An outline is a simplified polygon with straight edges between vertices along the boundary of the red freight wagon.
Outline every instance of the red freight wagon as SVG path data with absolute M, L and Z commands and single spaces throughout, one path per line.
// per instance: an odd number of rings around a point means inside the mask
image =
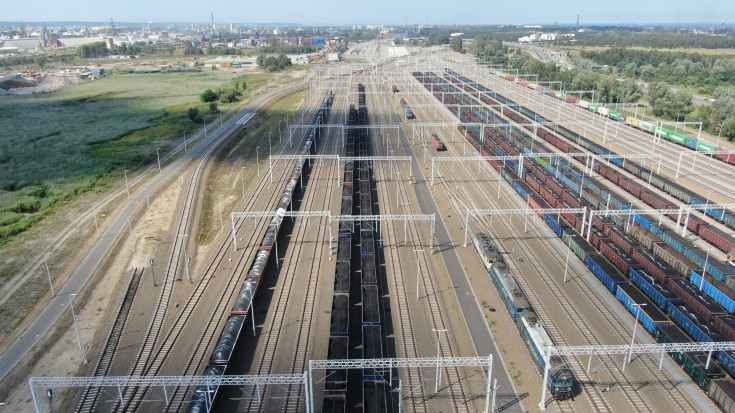
M 674 293 L 682 299 L 682 301 L 692 307 L 694 311 L 710 322 L 716 316 L 729 314 L 725 309 L 697 288 L 687 280 L 682 278 L 669 280 L 667 285 Z
M 643 189 L 640 184 L 633 180 L 627 178 L 621 177 L 618 183 L 620 187 L 629 192 L 638 198 L 641 198 L 641 193 Z
M 600 244 L 604 242 L 609 242 L 610 240 L 603 231 L 593 227 L 590 233 L 590 242 L 595 248 L 600 249 Z
M 659 258 L 653 255 L 649 250 L 643 249 L 634 249 L 631 255 L 647 270 L 660 281 L 666 284 L 668 279 L 673 278 L 677 279 L 681 277 L 675 270 Z
M 709 225 L 701 225 L 699 229 L 699 235 L 704 239 L 712 243 L 726 253 L 728 253 L 735 250 L 735 238 L 719 229 Z
M 643 267 L 632 257 L 628 254 L 619 246 L 614 242 L 602 242 L 599 248 L 601 253 L 613 263 L 624 275 L 628 275 L 630 268 L 639 269 Z
M 729 315 L 723 315 L 719 316 L 715 316 L 713 322 L 713 326 L 730 341 L 735 341 L 735 316 Z

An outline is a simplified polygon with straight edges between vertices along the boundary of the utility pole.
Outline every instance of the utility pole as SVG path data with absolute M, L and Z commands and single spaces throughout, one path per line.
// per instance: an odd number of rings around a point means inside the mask
M 220 193 L 219 198 L 220 216 L 221 228 L 221 232 L 224 233 L 223 216 L 222 196 Z
M 73 297 L 77 294 L 69 294 L 69 304 L 72 314 L 79 347 L 82 353 L 83 357 L 84 364 L 87 364 L 88 362 L 80 331 L 78 324 L 78 318 L 74 311 L 72 301 Z
M 437 333 L 437 358 L 440 358 L 440 333 L 442 332 L 446 333 L 448 329 L 433 329 L 431 330 Z M 436 379 L 435 384 L 435 393 L 438 392 L 438 387 L 441 383 L 441 369 L 440 365 L 437 365 Z
M 127 175 L 128 169 L 124 170 L 124 174 L 126 187 L 127 198 L 130 199 L 129 188 L 127 177 Z
M 182 237 L 184 237 L 183 245 L 182 246 L 184 251 L 185 263 L 185 267 L 187 274 L 187 278 L 191 283 L 191 278 L 189 266 L 189 258 L 187 253 L 186 242 L 186 237 L 188 237 L 188 234 L 180 234 L 177 236 Z M 181 281 L 181 279 L 179 276 L 179 280 Z
M 157 284 L 155 280 L 154 265 L 154 260 L 152 259 L 150 259 L 151 270 L 154 287 L 157 287 Z
M 98 225 L 96 209 L 96 204 L 97 206 L 98 202 L 94 202 L 93 205 L 93 216 L 95 224 L 97 236 L 99 240 L 100 237 L 99 229 Z
M 47 272 L 48 279 L 50 287 L 50 290 L 52 294 L 52 297 L 55 297 L 55 294 L 53 284 L 51 279 L 50 272 L 47 260 L 47 255 L 51 253 L 45 252 L 44 255 L 44 260 Z

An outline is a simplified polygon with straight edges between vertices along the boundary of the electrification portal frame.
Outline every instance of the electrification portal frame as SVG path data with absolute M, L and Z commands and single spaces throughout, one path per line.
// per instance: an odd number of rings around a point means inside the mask
M 731 351 L 735 350 L 735 342 L 698 342 L 696 343 L 676 343 L 654 344 L 612 345 L 590 346 L 556 346 L 552 345 L 548 347 L 546 360 L 550 360 L 551 355 L 568 356 L 581 356 L 586 355 L 590 356 L 587 371 L 589 372 L 592 356 L 597 355 L 626 355 L 626 360 L 630 361 L 630 355 L 635 354 L 660 354 L 659 371 L 662 366 L 664 354 L 669 353 L 694 352 L 708 352 L 708 358 L 705 368 L 709 368 L 709 364 L 713 352 L 718 351 Z M 548 363 L 545 363 L 542 388 L 542 396 L 539 404 L 540 410 L 546 410 L 545 400 L 547 388 L 549 369 Z
M 513 215 L 524 215 L 526 216 L 524 231 L 527 229 L 528 215 L 541 213 L 548 214 L 583 213 L 585 218 L 587 209 L 588 208 L 555 208 L 535 209 L 530 207 L 523 209 L 502 209 L 492 210 L 468 209 L 465 220 L 465 229 L 463 246 L 467 247 L 469 223 L 469 216 L 489 216 L 491 217 L 497 215 L 507 215 L 511 216 L 511 221 Z M 583 217 L 583 226 L 585 221 Z
M 409 178 L 413 178 L 412 157 L 408 156 L 351 156 L 351 157 L 336 155 L 309 155 L 273 155 L 269 157 L 269 172 L 271 179 L 271 183 L 273 183 L 272 172 L 272 160 L 278 161 L 281 160 L 295 160 L 302 161 L 307 159 L 312 160 L 337 160 L 338 162 L 359 161 L 363 161 L 370 162 L 371 166 L 373 165 L 374 161 L 379 161 L 396 162 L 407 161 L 409 168 Z M 337 186 L 341 185 L 341 176 L 338 175 Z
M 520 175 L 523 165 L 523 159 L 528 158 L 564 158 L 568 159 L 576 157 L 584 157 L 586 158 L 584 175 L 588 175 L 594 171 L 594 162 L 596 158 L 603 159 L 630 159 L 639 158 L 648 159 L 654 157 L 659 159 L 658 167 L 660 171 L 662 156 L 657 154 L 641 154 L 619 155 L 600 155 L 588 153 L 535 153 L 521 153 L 517 155 L 491 156 L 484 156 L 442 157 L 436 156 L 432 157 L 431 174 L 431 186 L 434 186 L 434 178 L 435 162 L 449 162 L 470 161 L 474 162 L 480 160 L 484 160 L 488 161 L 495 160 L 499 161 L 514 160 L 518 160 L 518 166 L 517 171 Z M 560 174 L 558 167 L 556 177 Z M 649 184 L 651 178 L 649 173 Z
M 271 218 L 275 216 L 275 211 L 248 211 L 246 212 L 231 212 L 231 219 L 233 239 L 233 245 L 234 251 L 238 251 L 237 244 L 237 237 L 235 225 L 235 218 L 254 218 L 252 219 L 260 218 Z M 285 211 L 282 217 L 306 217 L 307 219 L 311 217 L 331 217 L 331 211 Z M 277 242 L 274 242 L 275 246 L 276 257 L 278 256 L 277 247 Z M 330 240 L 330 250 L 331 248 L 331 238 Z
M 379 224 L 382 221 L 404 221 L 404 229 L 408 221 L 429 221 L 431 226 L 430 249 L 433 249 L 434 241 L 436 234 L 435 228 L 436 224 L 436 219 L 435 214 L 407 214 L 405 215 L 333 215 L 329 217 L 330 223 L 335 222 L 350 222 L 359 221 L 378 222 L 378 231 L 380 231 Z M 330 235 L 330 246 L 332 237 Z
M 364 359 L 324 360 L 310 360 L 308 372 L 307 393 L 311 394 L 307 397 L 313 404 L 314 398 L 313 391 L 314 383 L 313 374 L 314 370 L 341 369 L 388 369 L 390 377 L 388 384 L 392 385 L 393 370 L 400 368 L 434 368 L 438 369 L 450 367 L 487 367 L 487 382 L 485 394 L 485 406 L 484 413 L 494 412 L 494 391 L 491 386 L 493 359 L 492 354 L 485 357 L 449 357 L 427 358 L 398 358 Z M 399 398 L 400 396 L 401 383 L 399 379 Z M 437 374 L 437 385 L 439 381 L 439 375 Z M 491 407 L 491 393 L 493 397 Z
M 255 386 L 259 403 L 261 402 L 260 391 L 260 386 L 276 384 L 289 385 L 302 385 L 307 386 L 308 378 L 307 372 L 300 374 L 246 375 L 200 376 L 104 376 L 82 377 L 32 377 L 28 380 L 36 413 L 44 412 L 36 388 L 72 387 L 116 387 L 121 405 L 125 404 L 122 389 L 126 387 L 162 387 L 166 406 L 170 404 L 167 388 L 183 386 L 208 386 L 205 396 L 209 406 L 212 402 L 209 398 L 209 393 L 213 392 L 218 386 Z M 306 394 L 307 413 L 314 407 L 309 398 L 313 394 Z

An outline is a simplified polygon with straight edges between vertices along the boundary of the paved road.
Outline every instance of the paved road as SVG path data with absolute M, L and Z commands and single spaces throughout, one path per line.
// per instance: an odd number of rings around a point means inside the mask
M 493 372 L 492 377 L 498 380 L 498 387 L 496 401 L 496 406 L 508 412 L 525 412 L 523 405 L 511 380 L 503 360 L 484 317 L 480 305 L 475 297 L 468 277 L 464 270 L 445 225 L 420 166 L 402 126 L 401 117 L 396 112 L 391 102 L 387 91 L 381 87 L 386 97 L 385 104 L 391 107 L 391 117 L 394 124 L 399 125 L 399 133 L 402 147 L 406 155 L 413 157 L 412 168 L 416 183 L 413 187 L 423 214 L 436 214 L 436 232 L 437 244 L 448 271 L 452 284 L 478 356 L 493 355 Z
M 0 358 L 0 380 L 6 376 L 62 315 L 66 311 L 69 318 L 72 312 L 66 310 L 70 302 L 70 294 L 78 293 L 98 266 L 107 255 L 111 247 L 121 232 L 127 230 L 127 219 L 134 214 L 141 202 L 145 205 L 145 192 L 141 191 L 136 194 L 132 194 L 131 198 L 109 227 L 93 247 L 67 282 L 60 290 L 41 314 L 7 350 Z M 204 151 L 233 129 L 242 127 L 234 124 L 242 116 L 235 116 L 182 157 L 164 169 L 147 187 L 152 191 L 169 178 L 177 173 L 192 160 L 201 156 Z M 267 100 L 299 86 L 294 87 L 263 96 L 242 111 L 252 111 Z
M 524 43 L 507 42 L 506 44 L 511 47 L 519 48 L 528 52 L 532 57 L 545 63 L 549 63 L 550 62 L 555 64 L 563 70 L 570 70 L 575 67 L 566 59 L 566 54 L 562 52 L 555 52 L 543 47 Z

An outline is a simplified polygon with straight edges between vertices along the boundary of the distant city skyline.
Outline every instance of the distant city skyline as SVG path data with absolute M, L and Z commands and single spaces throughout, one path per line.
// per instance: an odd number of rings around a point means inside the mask
M 729 27 L 735 19 L 735 9 L 729 1 L 654 0 L 644 1 L 623 0 L 603 3 L 586 0 L 570 0 L 559 2 L 532 0 L 523 3 L 507 2 L 479 2 L 475 4 L 459 5 L 437 0 L 410 0 L 402 2 L 375 0 L 369 2 L 369 7 L 356 7 L 337 0 L 325 0 L 313 2 L 286 0 L 275 2 L 240 2 L 232 0 L 214 0 L 207 2 L 184 0 L 137 1 L 88 3 L 85 8 L 70 7 L 69 3 L 49 0 L 37 0 L 32 2 L 15 2 L 5 6 L 2 20 L 33 22 L 107 22 L 111 18 L 120 22 L 167 22 L 210 23 L 210 12 L 214 13 L 215 23 L 241 23 L 260 24 L 281 22 L 308 25 L 364 25 L 368 24 L 401 25 L 427 24 L 431 25 L 538 24 L 550 25 L 556 22 L 565 25 L 575 24 L 579 13 L 581 25 L 610 24 L 708 24 L 721 25 L 723 18 Z

